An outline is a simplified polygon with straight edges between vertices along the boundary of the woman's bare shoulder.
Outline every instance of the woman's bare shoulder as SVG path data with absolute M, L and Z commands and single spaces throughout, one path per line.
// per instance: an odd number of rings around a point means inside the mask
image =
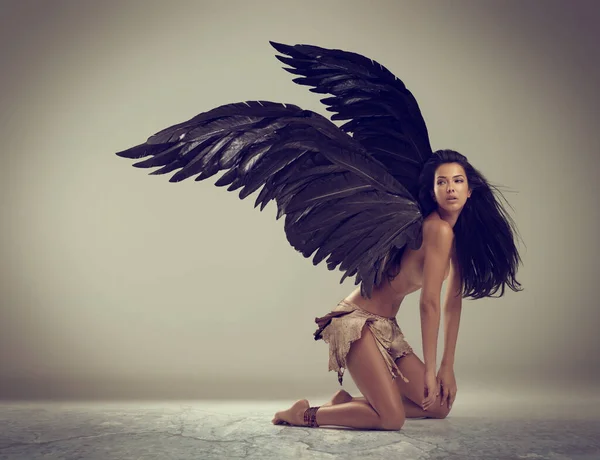
M 433 212 L 423 220 L 423 231 L 424 237 L 428 237 L 436 239 L 438 238 L 447 239 L 452 239 L 454 234 L 452 227 L 449 223 L 439 217 L 439 215 L 435 212 Z

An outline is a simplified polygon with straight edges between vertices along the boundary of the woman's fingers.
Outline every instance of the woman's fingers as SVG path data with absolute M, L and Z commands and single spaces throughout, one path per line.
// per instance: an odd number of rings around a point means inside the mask
M 450 410 L 454 402 L 456 395 L 456 389 L 451 395 L 448 402 L 448 407 Z
M 433 395 L 429 398 L 428 399 L 426 405 L 426 410 L 433 405 L 437 398 L 436 395 Z
M 442 389 L 440 380 L 436 378 L 437 379 L 426 379 L 424 387 L 424 397 L 421 405 L 423 410 L 427 410 L 436 400 L 440 396 L 440 392 Z
M 442 393 L 441 401 L 440 402 L 440 406 L 443 406 L 445 402 L 446 403 L 448 407 L 448 409 L 452 409 L 451 408 L 456 396 L 456 390 L 454 389 L 443 388 Z
M 422 406 L 424 410 L 426 410 L 434 403 L 436 399 L 439 395 L 433 391 L 426 391 L 426 395 L 423 401 Z
M 445 402 L 450 408 L 450 403 L 452 396 L 452 391 L 448 390 L 446 392 L 446 397 L 444 402 L 443 400 L 441 405 L 445 404 L 443 403 Z
M 424 398 L 423 398 L 421 406 L 425 411 L 429 403 L 429 396 L 427 390 L 427 388 L 425 388 Z

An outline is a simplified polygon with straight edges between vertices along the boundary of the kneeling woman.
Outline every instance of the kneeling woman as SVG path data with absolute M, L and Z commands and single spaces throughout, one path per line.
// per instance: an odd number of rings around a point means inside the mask
M 457 390 L 453 367 L 461 310 L 461 297 L 481 298 L 494 295 L 500 288 L 502 297 L 506 286 L 515 291 L 522 290 L 514 275 L 521 260 L 514 242 L 514 224 L 498 200 L 483 175 L 471 166 L 462 154 L 449 150 L 435 152 L 426 164 L 420 177 L 420 200 L 426 216 L 423 223 L 423 243 L 418 250 L 405 249 L 394 272 L 390 272 L 388 280 L 376 289 L 370 298 L 362 297 L 359 287 L 342 301 L 332 312 L 316 320 L 318 327 L 314 339 L 322 339 L 329 344 L 329 370 L 337 370 L 340 385 L 346 368 L 364 397 L 354 398 L 343 390 L 337 392 L 328 404 L 312 407 L 306 399 L 298 401 L 287 410 L 276 413 L 272 423 L 316 427 L 324 425 L 383 430 L 400 430 L 407 417 L 445 418 L 451 410 Z M 420 308 L 424 362 L 419 359 L 405 340 L 395 318 L 404 297 L 421 288 Z M 448 279 L 444 309 L 444 354 L 436 374 L 437 340 L 440 321 L 441 286 Z

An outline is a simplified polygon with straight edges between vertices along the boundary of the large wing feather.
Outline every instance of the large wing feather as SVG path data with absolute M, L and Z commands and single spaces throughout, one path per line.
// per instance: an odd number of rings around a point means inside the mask
M 296 106 L 263 101 L 251 101 L 221 106 L 154 134 L 144 143 L 116 153 L 122 157 L 136 159 L 147 158 L 132 165 L 141 168 L 159 168 L 150 174 L 164 174 L 174 172 L 169 181 L 178 182 L 194 176 L 196 181 L 203 180 L 222 171 L 226 172 L 215 182 L 216 186 L 228 186 L 228 190 L 238 190 L 242 199 L 261 189 L 255 203 L 263 208 L 270 200 L 275 200 L 278 208 L 277 219 L 285 215 L 284 229 L 289 243 L 307 258 L 316 252 L 313 259 L 315 265 L 326 259 L 328 268 L 332 270 L 339 266 L 345 272 L 344 277 L 356 275 L 356 283 L 362 282 L 363 294 L 370 296 L 373 288 L 382 278 L 391 255 L 406 245 L 419 246 L 422 217 L 417 203 L 406 189 L 387 170 L 381 163 L 371 157 L 363 146 L 324 117 Z
M 418 179 L 424 163 L 432 153 L 427 128 L 416 100 L 401 80 L 380 64 L 359 54 L 336 49 L 329 49 L 303 44 L 293 46 L 271 42 L 275 49 L 286 56 L 276 56 L 280 61 L 289 66 L 285 70 L 300 77 L 294 79 L 294 83 L 309 86 L 311 92 L 334 95 L 321 100 L 333 114 L 332 120 L 350 120 L 341 126 L 342 130 L 349 133 L 365 147 L 373 157 L 386 166 L 395 178 L 406 187 L 414 199 L 418 201 Z

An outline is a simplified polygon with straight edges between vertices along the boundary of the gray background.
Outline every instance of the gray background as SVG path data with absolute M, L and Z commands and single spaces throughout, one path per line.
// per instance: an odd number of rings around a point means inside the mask
M 459 388 L 475 388 L 493 384 L 520 386 L 585 385 L 597 381 L 599 370 L 597 278 L 599 103 L 598 2 L 571 1 L 281 2 L 273 1 L 133 2 L 4 1 L 0 3 L 0 137 L 3 143 L 0 172 L 0 398 L 109 397 L 288 398 L 330 393 L 338 387 L 334 373 L 327 373 L 327 345 L 313 340 L 314 317 L 323 315 L 353 288 L 352 280 L 340 285 L 341 273 L 314 266 L 289 246 L 272 202 L 262 213 L 252 208 L 255 195 L 245 200 L 212 185 L 216 179 L 170 184 L 167 176 L 148 176 L 113 153 L 142 142 L 152 133 L 224 103 L 259 99 L 292 103 L 327 114 L 316 95 L 291 81 L 268 42 L 307 43 L 359 52 L 383 64 L 403 80 L 416 97 L 427 122 L 433 147 L 459 149 L 494 183 L 505 185 L 524 244 L 520 246 L 524 264 L 518 276 L 526 291 L 496 299 L 465 301 L 455 364 Z M 406 298 L 397 318 L 409 341 L 421 356 L 418 292 Z

